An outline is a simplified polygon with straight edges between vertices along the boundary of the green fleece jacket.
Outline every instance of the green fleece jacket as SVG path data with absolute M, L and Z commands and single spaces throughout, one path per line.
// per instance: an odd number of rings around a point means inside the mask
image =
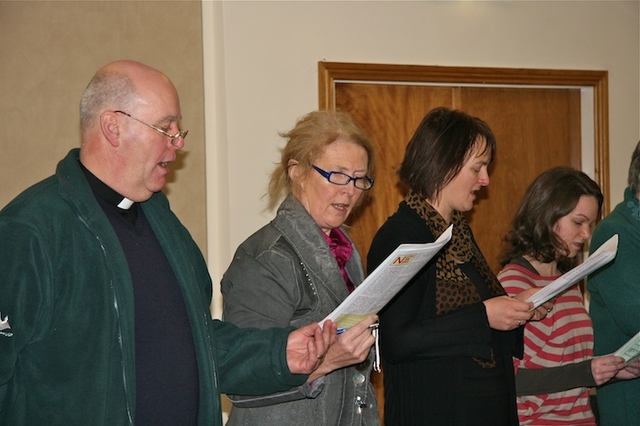
M 79 149 L 74 149 L 59 164 L 55 175 L 24 191 L 0 212 L 0 425 L 103 425 L 135 425 L 135 376 L 133 298 L 132 284 L 126 260 L 116 235 L 97 202 L 79 166 Z M 303 383 L 307 376 L 291 374 L 287 366 L 285 350 L 289 329 L 241 329 L 210 317 L 211 282 L 205 262 L 195 242 L 170 209 L 166 197 L 160 192 L 141 205 L 176 275 L 187 307 L 194 341 L 199 372 L 200 400 L 199 425 L 222 425 L 220 393 L 255 395 L 285 390 Z
M 640 202 L 630 188 L 625 188 L 624 201 L 618 204 L 613 211 L 598 224 L 591 240 L 590 249 L 593 252 L 612 236 L 618 234 L 619 242 L 616 256 L 613 261 L 594 272 L 588 279 L 587 287 L 591 295 L 590 310 L 594 331 L 594 352 L 596 356 L 613 353 L 618 349 L 640 330 Z M 612 381 L 598 388 L 596 392 L 601 426 L 640 426 L 640 377 L 632 380 Z

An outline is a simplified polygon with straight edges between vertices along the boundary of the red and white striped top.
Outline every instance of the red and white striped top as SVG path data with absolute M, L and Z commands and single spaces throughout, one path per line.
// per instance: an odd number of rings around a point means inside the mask
M 518 369 L 531 369 L 561 366 L 593 358 L 593 330 L 591 320 L 586 310 L 581 292 L 577 284 L 557 297 L 553 310 L 542 321 L 532 321 L 525 324 L 524 337 L 524 356 L 522 360 L 514 358 L 514 365 L 516 376 Z M 521 425 L 597 425 L 589 401 L 589 388 L 581 387 L 565 391 L 548 394 L 521 396 L 517 397 L 518 413 Z M 508 294 L 512 296 L 532 287 L 543 287 L 557 278 L 540 276 L 518 265 L 507 264 L 497 276 Z

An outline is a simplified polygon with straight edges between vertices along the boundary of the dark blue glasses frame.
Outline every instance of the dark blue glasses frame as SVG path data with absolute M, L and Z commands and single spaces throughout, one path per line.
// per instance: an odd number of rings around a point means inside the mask
M 360 177 L 353 177 L 341 172 L 332 171 L 328 172 L 312 164 L 312 166 L 315 170 L 324 177 L 331 183 L 337 185 L 344 186 L 348 184 L 353 181 L 355 187 L 362 190 L 368 190 L 372 188 L 374 184 L 374 180 L 368 176 Z

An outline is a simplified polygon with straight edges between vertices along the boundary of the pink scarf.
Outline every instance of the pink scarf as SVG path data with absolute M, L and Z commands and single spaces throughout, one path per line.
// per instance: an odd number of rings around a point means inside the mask
M 352 292 L 355 288 L 348 276 L 345 266 L 346 262 L 350 259 L 353 249 L 351 243 L 344 233 L 338 228 L 333 228 L 329 235 L 322 233 L 329 246 L 331 251 L 337 262 L 342 276 L 349 291 Z

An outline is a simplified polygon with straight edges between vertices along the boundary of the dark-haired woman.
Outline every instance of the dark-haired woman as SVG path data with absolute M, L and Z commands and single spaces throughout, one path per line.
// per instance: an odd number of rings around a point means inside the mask
M 557 296 L 553 308 L 543 320 L 529 323 L 524 328 L 524 358 L 515 361 L 518 411 L 520 425 L 596 425 L 596 420 L 590 406 L 589 387 L 603 384 L 614 378 L 625 379 L 636 377 L 627 367 L 623 358 L 610 355 L 593 358 L 594 335 L 590 318 L 585 307 L 581 290 L 577 284 Z M 603 196 L 597 184 L 583 172 L 569 167 L 555 167 L 539 175 L 527 190 L 514 219 L 511 229 L 505 238 L 507 246 L 501 262 L 504 268 L 497 276 L 508 293 L 513 296 L 532 288 L 542 288 L 575 266 L 576 258 L 590 238 L 592 228 L 601 211 Z
M 516 409 L 512 356 L 522 356 L 522 324 L 546 314 L 545 310 L 531 311 L 531 304 L 507 296 L 479 249 L 463 213 L 472 209 L 477 192 L 489 184 L 488 167 L 495 151 L 495 137 L 486 123 L 463 112 L 446 108 L 436 108 L 426 115 L 409 143 L 398 173 L 400 179 L 410 190 L 394 215 L 390 217 L 376 234 L 368 254 L 368 269 L 372 272 L 399 244 L 432 242 L 453 223 L 453 239 L 399 294 L 380 314 L 380 345 L 384 376 L 385 404 L 385 425 L 431 425 L 484 425 L 501 426 L 518 424 Z

